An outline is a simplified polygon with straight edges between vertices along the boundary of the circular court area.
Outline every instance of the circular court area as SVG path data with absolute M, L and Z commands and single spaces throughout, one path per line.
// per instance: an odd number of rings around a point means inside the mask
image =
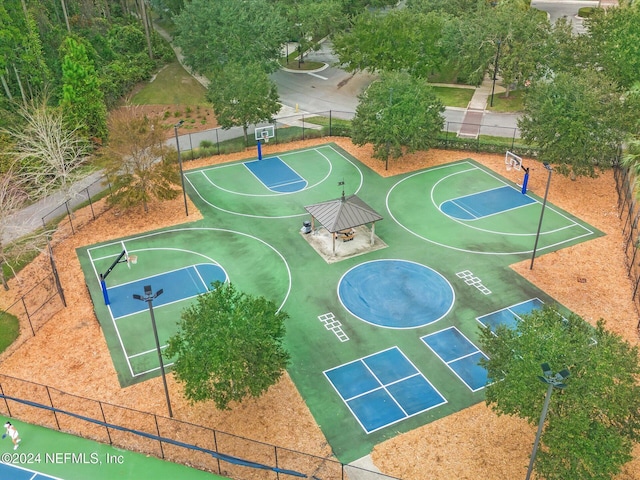
M 415 328 L 430 324 L 443 318 L 452 308 L 454 300 L 454 292 L 449 282 L 441 274 L 426 266 L 413 262 L 401 260 L 380 260 L 361 264 L 347 271 L 340 280 L 338 286 L 338 295 L 345 308 L 356 317 L 370 324 L 390 328 Z

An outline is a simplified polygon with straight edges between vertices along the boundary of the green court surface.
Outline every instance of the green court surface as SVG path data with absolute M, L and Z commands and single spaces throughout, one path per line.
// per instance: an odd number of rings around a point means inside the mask
M 137 479 L 172 480 L 178 479 L 191 480 L 220 479 L 227 478 L 126 450 L 117 449 L 111 446 L 41 427 L 23 423 L 16 420 L 11 420 L 20 433 L 22 440 L 18 449 L 14 451 L 13 446 L 8 437 L 0 442 L 0 479 L 21 479 L 48 480 L 52 478 L 64 480 L 87 480 Z
M 270 298 L 290 315 L 285 342 L 292 359 L 288 371 L 338 458 L 346 464 L 369 453 L 375 444 L 484 400 L 483 386 L 478 387 L 477 347 L 479 318 L 515 305 L 551 304 L 555 301 L 509 268 L 510 264 L 531 257 L 543 201 L 536 195 L 521 196 L 520 188 L 471 159 L 384 179 L 333 144 L 280 154 L 285 169 L 307 181 L 303 189 L 282 193 L 273 190 L 281 185 L 269 172 L 256 174 L 240 162 L 188 171 L 185 175 L 186 190 L 205 218 L 200 221 L 81 248 L 77 252 L 122 386 L 159 374 L 148 310 L 143 302 L 128 314 L 121 307 L 135 308 L 130 295 L 141 294 L 144 283 L 165 291 L 153 304 L 162 344 L 174 333 L 181 310 L 193 300 L 188 292 L 170 297 L 186 283 L 173 281 L 172 272 L 200 264 L 218 266 L 241 291 Z M 313 249 L 299 228 L 309 217 L 304 206 L 340 198 L 343 187 L 347 196 L 356 194 L 384 218 L 375 224 L 375 233 L 388 247 L 329 263 Z M 551 204 L 547 204 L 537 250 L 539 255 L 601 236 L 600 232 Z M 117 265 L 107 279 L 107 286 L 125 296 L 109 308 L 105 307 L 98 279 L 123 248 L 139 257 L 136 266 Z M 401 322 L 408 312 L 427 310 L 433 304 L 440 308 L 433 318 L 407 326 Z M 373 304 L 389 313 L 389 324 L 377 324 L 361 312 Z M 370 271 L 361 294 L 358 285 L 348 285 L 347 272 Z M 418 272 L 418 281 L 403 277 L 406 265 Z M 431 341 L 440 338 L 456 339 L 459 344 Z M 345 249 L 354 244 L 337 241 L 336 248 Z M 349 296 L 355 300 L 355 306 L 342 301 Z M 164 296 L 172 301 L 155 306 Z M 427 284 L 437 278 L 438 289 Z

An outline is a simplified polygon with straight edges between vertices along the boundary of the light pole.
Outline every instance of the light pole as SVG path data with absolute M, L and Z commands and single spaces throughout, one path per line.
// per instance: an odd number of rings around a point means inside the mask
M 179 145 L 178 128 L 183 125 L 184 121 L 185 120 L 181 120 L 174 125 L 174 129 L 177 149 L 178 159 L 180 172 L 181 182 L 183 193 L 184 203 L 186 215 L 187 217 L 189 214 L 184 181 L 184 177 L 182 163 L 180 147 Z
M 554 388 L 563 389 L 567 386 L 561 382 L 571 375 L 567 369 L 565 369 L 556 374 L 553 374 L 548 363 L 543 363 L 541 367 L 543 371 L 543 376 L 538 376 L 538 379 L 542 382 L 548 385 L 544 403 L 533 448 L 527 473 L 526 480 L 529 480 L 532 472 L 542 430 L 549 406 L 551 395 Z
M 165 393 L 169 416 L 173 417 L 169 394 L 167 385 L 165 372 L 159 340 L 152 303 L 154 299 L 161 295 L 163 293 L 163 289 L 158 290 L 155 294 L 152 293 L 152 289 L 150 285 L 146 285 L 144 288 L 144 296 L 133 294 L 133 298 L 137 300 L 145 301 L 148 303 L 156 346 Z
M 534 247 L 532 256 L 531 260 L 530 269 L 533 269 L 534 262 L 538 244 L 543 218 L 547 201 L 551 178 L 553 170 L 551 166 L 546 162 L 542 163 L 548 172 L 548 178 L 540 216 Z
M 495 60 L 494 65 L 493 79 L 492 90 L 491 95 L 490 106 L 493 107 L 494 94 L 495 90 L 495 86 L 497 77 L 498 63 L 499 56 L 501 43 L 501 40 L 497 39 L 497 48 Z

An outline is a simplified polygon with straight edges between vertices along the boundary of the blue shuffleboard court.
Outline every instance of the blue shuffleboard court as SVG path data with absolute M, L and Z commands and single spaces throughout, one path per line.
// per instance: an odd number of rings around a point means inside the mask
M 523 302 L 506 307 L 502 309 L 476 318 L 476 320 L 484 326 L 489 326 L 492 331 L 495 332 L 498 326 L 503 325 L 509 328 L 516 328 L 517 322 L 521 321 L 521 315 L 527 314 L 531 313 L 534 309 L 540 309 L 543 307 L 543 303 L 539 298 L 534 298 Z
M 296 192 L 304 189 L 307 185 L 307 181 L 303 178 L 278 157 L 270 157 L 259 160 L 244 162 L 244 164 L 254 176 L 270 190 L 275 192 L 284 193 Z
M 395 423 L 448 402 L 396 346 L 323 372 L 324 374 L 367 434 Z
M 445 201 L 440 206 L 440 210 L 447 215 L 462 220 L 474 220 L 528 205 L 537 201 L 511 186 L 506 185 L 501 187 L 491 189 Z
M 197 264 L 127 283 L 114 286 L 107 289 L 110 302 L 109 306 L 114 319 L 137 313 L 148 309 L 147 304 L 133 298 L 133 294 L 144 295 L 144 285 L 151 285 L 154 292 L 163 289 L 163 294 L 154 299 L 154 306 L 157 307 L 196 296 L 205 293 L 211 289 L 211 284 L 217 281 L 223 282 L 227 281 L 227 274 L 220 266 L 213 264 Z
M 58 477 L 50 476 L 21 466 L 0 462 L 0 478 L 10 480 L 62 480 Z
M 485 387 L 488 378 L 486 369 L 479 365 L 480 358 L 487 358 L 482 352 L 455 327 L 451 327 L 420 338 L 453 372 L 471 391 L 475 392 Z

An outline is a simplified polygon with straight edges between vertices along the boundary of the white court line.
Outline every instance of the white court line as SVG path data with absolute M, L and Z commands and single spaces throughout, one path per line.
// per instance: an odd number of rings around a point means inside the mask
M 457 173 L 462 173 L 476 169 L 503 182 L 508 185 L 504 181 L 481 168 L 474 165 L 467 161 L 464 161 L 453 164 L 449 164 L 436 167 L 414 173 L 400 180 L 390 188 L 385 199 L 385 204 L 387 211 L 394 222 L 409 233 L 426 242 L 456 251 L 484 255 L 509 255 L 530 254 L 532 250 L 500 252 L 490 251 L 473 250 L 457 247 L 428 238 L 412 230 L 399 221 L 395 216 L 390 206 L 390 198 L 395 189 L 403 182 L 417 176 L 425 173 L 447 168 L 452 168 L 459 165 L 467 164 L 472 165 L 472 168 Z M 538 250 L 544 250 L 571 242 L 591 235 L 595 233 L 586 227 L 570 219 L 553 208 L 548 205 L 546 208 L 563 217 L 573 224 L 578 226 L 588 233 L 559 242 L 553 245 L 539 247 Z M 481 231 L 484 231 L 473 226 L 468 223 L 456 222 L 463 226 Z M 508 234 L 514 236 L 530 236 L 534 234 Z M 435 203 L 432 197 L 432 202 L 437 209 Z M 500 231 L 499 235 L 504 235 Z M 487 233 L 495 233 L 490 231 Z M 453 218 L 452 221 L 457 221 Z
M 314 73 L 312 72 L 307 72 L 308 75 L 324 80 L 328 80 L 328 78 Z
M 277 219 L 303 217 L 308 216 L 307 212 L 298 214 L 284 215 L 257 215 L 231 211 L 214 204 L 204 197 L 188 177 L 186 178 L 196 195 L 205 203 L 215 209 L 228 214 L 252 218 Z M 329 145 L 323 147 L 310 149 L 304 151 L 314 151 L 324 158 L 329 164 L 329 171 L 326 176 L 315 184 L 307 187 L 304 191 L 308 190 L 317 186 L 325 181 L 332 172 L 333 166 L 331 161 L 319 148 L 326 148 L 330 149 L 342 159 L 353 166 L 359 175 L 360 182 L 353 194 L 357 194 L 361 189 L 364 181 L 362 171 L 356 164 Z M 215 188 L 231 194 L 254 197 L 274 197 L 280 195 L 288 195 L 300 193 L 301 192 L 293 192 L 264 195 L 259 195 L 236 192 L 221 188 L 212 181 L 207 175 L 203 173 L 208 182 Z M 299 153 L 300 151 L 294 152 Z

